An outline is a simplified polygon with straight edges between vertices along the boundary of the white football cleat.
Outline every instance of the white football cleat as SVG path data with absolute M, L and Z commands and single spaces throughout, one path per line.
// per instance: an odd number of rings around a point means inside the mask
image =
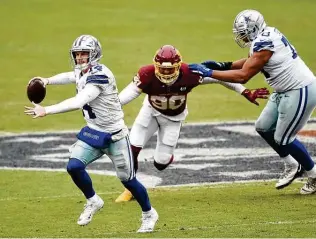
M 309 194 L 312 194 L 316 192 L 316 178 L 313 178 L 309 177 L 305 185 L 301 188 L 300 193 L 301 194 L 305 195 Z
M 152 232 L 154 229 L 155 225 L 159 218 L 157 211 L 152 207 L 150 211 L 142 213 L 142 222 L 141 226 L 138 230 L 137 232 L 139 233 L 143 233 Z
M 84 206 L 84 209 L 79 218 L 77 222 L 78 225 L 84 226 L 90 223 L 92 219 L 94 214 L 102 208 L 104 204 L 104 202 L 97 194 L 96 196 L 96 200 L 93 202 L 88 201 Z
M 301 176 L 302 176 L 304 170 L 302 168 L 300 164 L 297 164 L 299 165 L 295 167 L 288 165 L 285 164 L 285 168 L 278 181 L 275 186 L 277 190 L 278 189 L 282 189 L 288 186 L 297 178 Z

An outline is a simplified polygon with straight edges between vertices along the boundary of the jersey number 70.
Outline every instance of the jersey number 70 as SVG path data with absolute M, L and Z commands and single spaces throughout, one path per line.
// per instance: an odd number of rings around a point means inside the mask
M 286 48 L 288 45 L 291 50 L 292 52 L 292 57 L 294 60 L 297 56 L 297 53 L 293 46 L 291 45 L 285 36 L 282 36 L 281 40 L 285 46 Z

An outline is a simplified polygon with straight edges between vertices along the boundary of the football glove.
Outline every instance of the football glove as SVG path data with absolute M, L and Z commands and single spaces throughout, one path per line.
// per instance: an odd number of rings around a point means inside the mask
M 241 94 L 249 101 L 254 104 L 259 105 L 259 103 L 255 100 L 259 98 L 263 99 L 267 99 L 270 93 L 268 89 L 266 88 L 261 88 L 257 89 L 249 90 L 251 89 L 245 89 Z
M 208 68 L 201 64 L 189 64 L 189 68 L 191 71 L 200 75 L 204 78 L 205 77 L 211 77 L 212 75 L 213 70 Z
M 232 62 L 218 62 L 210 60 L 209 61 L 205 61 L 201 63 L 201 64 L 210 69 L 215 70 L 223 71 L 226 70 L 230 70 L 232 65 Z

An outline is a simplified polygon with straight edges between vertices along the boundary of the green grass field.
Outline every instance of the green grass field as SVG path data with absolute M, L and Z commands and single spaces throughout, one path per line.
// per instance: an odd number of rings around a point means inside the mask
M 155 52 L 162 44 L 173 44 L 179 49 L 185 62 L 199 62 L 206 59 L 227 60 L 234 60 L 247 56 L 247 50 L 239 48 L 233 39 L 232 23 L 236 14 L 245 8 L 255 8 L 261 11 L 269 24 L 277 26 L 296 47 L 300 55 L 312 69 L 316 71 L 316 55 L 313 47 L 316 33 L 314 29 L 316 1 L 310 0 L 298 1 L 292 0 L 266 1 L 258 2 L 251 0 L 239 1 L 229 0 L 220 2 L 207 0 L 189 1 L 170 1 L 123 0 L 119 1 L 103 0 L 79 0 L 75 2 L 70 0 L 2 0 L 0 3 L 1 37 L 0 41 L 2 84 L 0 91 L 0 99 L 2 103 L 2 113 L 0 131 L 19 131 L 67 129 L 77 129 L 84 124 L 81 113 L 77 112 L 48 117 L 44 119 L 33 121 L 23 114 L 23 106 L 27 104 L 26 84 L 32 76 L 50 76 L 57 73 L 72 70 L 70 62 L 69 50 L 74 39 L 81 34 L 93 34 L 99 39 L 103 47 L 103 57 L 102 62 L 112 69 L 117 78 L 118 86 L 120 90 L 129 83 L 140 66 L 151 63 Z M 190 114 L 187 121 L 216 121 L 226 119 L 255 119 L 259 114 L 264 104 L 260 107 L 250 104 L 243 98 L 221 86 L 208 85 L 197 88 L 189 95 L 188 103 Z M 75 90 L 73 86 L 52 86 L 48 88 L 48 94 L 43 104 L 47 105 L 56 103 L 75 94 Z M 139 109 L 142 98 L 125 107 L 126 122 L 131 125 Z M 261 75 L 248 83 L 248 88 L 267 86 Z
M 113 202 L 121 189 L 119 181 L 113 177 L 92 176 L 95 186 L 106 203 L 100 213 L 96 214 L 91 224 L 85 227 L 79 227 L 76 223 L 84 202 L 77 189 L 70 181 L 66 173 L 26 172 L 14 172 L 15 178 L 10 171 L 1 171 L 0 178 L 0 186 L 7 189 L 0 192 L 1 218 L 0 237 L 47 237 L 51 238 L 62 237 L 114 237 L 118 238 L 127 237 L 161 237 L 168 238 L 177 237 L 182 238 L 189 237 L 193 238 L 202 237 L 232 237 L 236 238 L 241 237 L 274 237 L 278 238 L 293 237 L 313 237 L 315 233 L 315 217 L 314 210 L 316 203 L 314 196 L 301 196 L 297 192 L 302 183 L 297 183 L 282 191 L 276 191 L 271 183 L 241 184 L 227 184 L 200 187 L 168 188 L 153 189 L 149 190 L 151 201 L 160 214 L 160 220 L 157 224 L 156 232 L 144 235 L 140 235 L 135 232 L 140 225 L 140 211 L 136 202 L 117 204 Z
M 42 131 L 78 129 L 84 124 L 81 112 L 50 116 L 35 121 L 23 114 L 24 106 L 29 104 L 26 95 L 26 85 L 30 78 L 37 76 L 47 77 L 58 73 L 72 70 L 70 62 L 69 50 L 74 39 L 82 34 L 92 34 L 99 39 L 103 47 L 103 58 L 101 62 L 108 66 L 116 76 L 119 89 L 123 89 L 130 81 L 140 66 L 151 63 L 155 52 L 162 44 L 173 44 L 179 49 L 185 62 L 198 62 L 208 59 L 223 61 L 234 60 L 247 56 L 247 50 L 242 50 L 234 43 L 232 32 L 232 23 L 237 13 L 244 9 L 253 8 L 262 12 L 268 24 L 275 26 L 284 33 L 306 63 L 316 72 L 315 40 L 316 36 L 315 21 L 316 0 L 310 0 L 223 1 L 199 0 L 195 1 L 105 0 L 0 0 L 0 50 L 1 80 L 0 97 L 2 112 L 0 131 L 9 132 Z M 269 237 L 315 237 L 315 196 L 302 197 L 297 192 L 301 184 L 296 183 L 288 189 L 281 191 L 275 191 L 273 183 L 219 185 L 211 187 L 153 189 L 149 191 L 152 201 L 161 214 L 156 233 L 144 235 L 134 233 L 139 226 L 140 211 L 136 203 L 118 204 L 112 202 L 123 188 L 115 177 L 93 176 L 95 186 L 105 200 L 105 205 L 101 213 L 96 215 L 91 225 L 84 227 L 77 227 L 76 222 L 83 205 L 83 198 L 66 173 L 24 172 L 0 170 L 0 237 Z M 196 88 L 189 96 L 189 122 L 203 122 L 207 121 L 256 119 L 266 102 L 262 101 L 260 107 L 250 104 L 243 98 L 221 86 L 211 85 Z M 43 105 L 54 104 L 75 94 L 75 85 L 68 86 L 49 86 Z M 124 108 L 127 124 L 131 126 L 140 107 L 142 96 Z M 247 84 L 247 88 L 266 87 L 263 77 L 259 75 Z

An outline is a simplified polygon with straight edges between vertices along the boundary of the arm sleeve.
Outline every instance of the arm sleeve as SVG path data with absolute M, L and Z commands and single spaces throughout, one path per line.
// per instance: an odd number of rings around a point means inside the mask
M 242 85 L 237 83 L 231 83 L 218 80 L 215 79 L 210 77 L 205 77 L 201 83 L 202 84 L 210 84 L 215 83 L 220 84 L 231 90 L 233 90 L 241 94 L 246 88 Z
M 142 92 L 142 90 L 136 86 L 137 85 L 133 82 L 132 82 L 122 90 L 119 95 L 119 99 L 121 103 L 121 105 L 124 105 L 137 98 Z
M 91 85 L 86 85 L 86 87 L 74 97 L 63 101 L 60 103 L 50 106 L 45 107 L 46 114 L 54 114 L 66 112 L 76 110 L 81 108 L 86 104 L 90 102 L 96 98 L 101 92 L 101 90 L 99 87 L 89 84 Z
M 61 73 L 51 77 L 47 78 L 48 82 L 48 84 L 55 85 L 59 85 L 66 84 L 75 83 L 76 81 L 75 77 L 74 72 L 64 72 L 66 73 Z

